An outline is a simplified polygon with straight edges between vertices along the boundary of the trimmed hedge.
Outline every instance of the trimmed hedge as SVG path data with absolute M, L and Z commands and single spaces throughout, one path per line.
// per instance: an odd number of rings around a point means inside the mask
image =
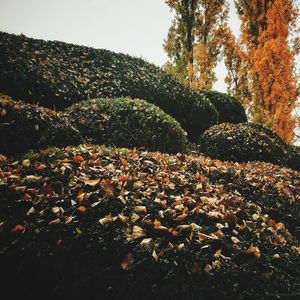
M 30 166 L 23 164 L 22 160 L 0 161 L 1 174 L 0 181 L 0 235 L 0 263 L 3 276 L 0 282 L 1 292 L 12 300 L 49 298 L 54 299 L 203 299 L 211 300 L 230 299 L 240 300 L 277 298 L 281 295 L 294 295 L 299 293 L 300 259 L 299 241 L 295 237 L 288 217 L 291 211 L 294 219 L 299 220 L 298 172 L 265 163 L 236 164 L 210 160 L 206 157 L 187 155 L 172 156 L 156 152 L 152 153 L 87 145 L 81 145 L 77 148 L 51 149 L 26 158 L 31 162 Z M 271 209 L 280 205 L 282 216 Z
M 61 147 L 69 145 L 77 145 L 83 142 L 83 140 L 79 132 L 69 123 L 69 119 L 61 113 L 57 113 L 49 109 L 40 107 L 36 105 L 28 104 L 21 101 L 16 101 L 6 95 L 0 94 L 0 137 L 1 141 L 0 146 L 0 153 L 9 155 L 26 151 L 30 149 L 40 149 L 52 146 L 56 146 Z
M 103 144 L 112 146 L 132 148 L 135 147 L 172 153 L 183 152 L 187 150 L 188 141 L 186 137 L 186 132 L 181 128 L 179 123 L 156 106 L 143 100 L 126 98 L 117 98 L 115 99 L 99 99 L 83 101 L 71 106 L 67 110 L 74 125 L 79 129 L 83 136 L 91 140 L 92 143 Z
M 215 107 L 219 114 L 219 123 L 242 123 L 247 122 L 247 117 L 243 106 L 237 99 L 232 96 L 228 94 L 215 91 L 200 91 L 199 93 L 211 102 Z
M 281 165 L 295 169 L 300 171 L 300 157 L 299 153 L 283 141 L 275 132 L 260 125 L 248 123 L 234 124 L 225 123 L 223 124 L 213 126 L 206 131 L 202 136 L 200 140 L 200 151 L 213 158 L 217 158 L 223 160 L 227 160 L 240 162 L 253 161 L 263 161 Z
M 97 49 L 54 41 L 45 41 L 0 32 L 0 90 L 11 96 L 19 98 L 25 101 L 34 103 L 38 100 L 41 105 L 52 108 L 63 109 L 72 104 L 83 100 L 99 98 L 113 98 L 126 96 L 143 99 L 158 106 L 168 114 L 175 118 L 187 132 L 190 139 L 194 141 L 199 140 L 199 134 L 212 125 L 218 123 L 218 114 L 211 102 L 195 92 L 183 86 L 160 68 L 141 59 L 101 49 Z

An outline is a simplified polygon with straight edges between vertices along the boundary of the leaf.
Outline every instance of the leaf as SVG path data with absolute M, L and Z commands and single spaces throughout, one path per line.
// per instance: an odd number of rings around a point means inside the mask
M 251 246 L 247 249 L 246 253 L 249 254 L 253 254 L 257 259 L 260 258 L 261 254 L 259 248 L 257 247 Z
M 3 162 L 8 161 L 8 158 L 5 156 L 1 154 L 0 155 L 0 162 Z
M 135 206 L 134 208 L 134 212 L 139 213 L 146 213 L 147 211 L 146 207 L 144 206 Z
M 153 250 L 152 255 L 152 256 L 156 262 L 158 261 L 159 257 L 157 254 L 155 250 Z
M 85 160 L 84 159 L 82 156 L 78 155 L 77 155 L 73 157 L 73 161 L 76 163 L 79 163 Z
M 99 219 L 99 223 L 102 225 L 105 225 L 116 220 L 118 217 L 119 216 L 115 217 L 114 217 L 110 214 L 106 216 L 103 218 Z
M 134 258 L 132 253 L 128 253 L 123 260 L 120 265 L 123 270 L 130 270 L 132 269 L 133 261 L 134 263 Z
M 112 182 L 108 179 L 106 180 L 102 180 L 101 182 L 101 186 L 107 196 L 111 197 L 114 196 L 115 192 L 115 190 L 111 183 Z
M 177 221 L 175 222 L 183 222 L 188 216 L 188 214 L 184 213 L 185 214 L 180 214 L 182 215 L 177 216 L 175 220 Z
M 54 192 L 51 186 L 46 182 L 45 182 L 43 186 L 44 194 L 46 195 L 50 195 L 51 197 L 54 193 Z
M 86 212 L 86 208 L 83 206 L 79 206 L 77 209 L 78 212 L 81 213 L 85 213 Z
M 100 179 L 99 178 L 97 179 L 89 180 L 85 181 L 85 184 L 90 186 L 94 186 L 93 187 L 99 184 L 100 183 Z
M 60 219 L 58 218 L 54 220 L 53 220 L 48 223 L 48 225 L 57 225 L 61 223 Z
M 0 114 L 2 118 L 3 117 L 7 114 L 7 113 L 5 109 L 3 109 Z
M 26 215 L 28 216 L 34 214 L 35 212 L 35 208 L 33 207 L 31 207 L 28 211 Z
M 66 158 L 60 161 L 63 163 L 69 163 L 72 161 L 70 159 Z
M 206 264 L 205 268 L 204 269 L 204 270 L 206 273 L 211 274 L 211 272 L 213 269 L 211 265 L 210 264 Z
M 15 233 L 19 232 L 23 232 L 25 228 L 25 227 L 19 224 L 17 225 L 12 229 L 11 228 L 11 232 Z
M 125 167 L 127 166 L 127 160 L 125 158 L 121 157 L 120 160 L 122 165 Z
M 232 235 L 231 239 L 234 244 L 237 244 L 242 242 L 237 238 L 233 236 Z
M 29 159 L 26 159 L 22 161 L 22 166 L 26 167 L 30 167 L 30 163 L 31 164 Z
M 132 239 L 136 239 L 141 237 L 146 236 L 143 230 L 140 226 L 134 225 L 136 226 L 133 226 L 131 237 Z

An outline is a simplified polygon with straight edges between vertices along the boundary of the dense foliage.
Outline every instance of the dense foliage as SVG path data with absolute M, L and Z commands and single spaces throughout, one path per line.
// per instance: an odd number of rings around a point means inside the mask
M 212 102 L 219 114 L 219 123 L 226 123 L 224 122 L 233 123 L 240 123 L 247 122 L 247 118 L 244 107 L 242 105 L 237 99 L 230 95 L 225 93 L 221 93 L 216 91 L 200 91 L 199 93 L 210 101 Z
M 199 134 L 218 121 L 218 115 L 213 105 L 194 92 L 185 87 L 159 68 L 141 59 L 105 50 L 97 49 L 54 41 L 45 41 L 28 38 L 23 35 L 19 36 L 0 32 L 0 90 L 12 96 L 23 100 L 40 104 L 47 107 L 61 109 L 79 101 L 96 98 L 110 98 L 126 96 L 143 99 L 158 106 L 164 111 L 176 119 L 187 132 L 190 139 L 195 141 L 199 138 Z
M 203 134 L 200 140 L 200 147 L 202 152 L 211 157 L 223 160 L 228 160 L 242 162 L 259 160 L 293 168 L 293 169 L 300 170 L 300 154 L 293 148 L 288 145 L 273 131 L 257 124 L 246 124 L 248 123 L 234 124 L 225 123 L 223 124 L 213 126 Z
M 47 298 L 59 299 L 124 299 L 263 299 L 280 295 L 297 294 L 300 265 L 300 246 L 296 238 L 299 215 L 299 173 L 291 170 L 264 163 L 233 164 L 216 161 L 200 156 L 186 155 L 169 156 L 157 152 L 151 153 L 82 145 L 78 148 L 54 149 L 21 159 L 1 162 L 0 185 L 1 200 L 0 205 L 1 234 L 0 245 L 0 262 L 2 275 L 1 292 L 13 299 L 38 299 L 47 292 Z
M 295 60 L 300 52 L 300 40 L 296 33 L 298 29 L 297 23 L 299 14 L 299 1 L 287 0 L 267 0 L 261 1 L 251 0 L 249 1 L 239 0 L 235 1 L 237 9 L 241 22 L 241 37 L 240 41 L 242 45 L 237 44 L 231 48 L 227 53 L 230 58 L 227 62 L 225 66 L 230 67 L 228 83 L 234 83 L 237 90 L 236 94 L 247 95 L 246 103 L 252 115 L 254 122 L 262 124 L 273 129 L 284 140 L 288 143 L 293 142 L 294 132 L 296 122 L 293 112 L 297 104 L 297 97 L 299 94 L 299 78 L 295 68 Z M 232 56 L 238 56 L 232 61 Z M 237 63 L 229 65 L 234 61 Z
M 174 13 L 174 18 L 168 32 L 168 35 L 164 43 L 164 48 L 170 60 L 165 65 L 165 69 L 171 74 L 186 85 L 194 89 L 211 89 L 217 80 L 215 69 L 221 57 L 222 43 L 224 32 L 227 27 L 228 13 L 229 13 L 227 4 L 225 0 L 165 0 L 166 3 Z
M 126 98 L 117 98 L 115 99 L 100 99 L 83 101 L 68 108 L 67 110 L 73 123 L 80 131 L 82 135 L 93 143 L 114 146 L 131 148 L 135 147 L 172 153 L 186 152 L 188 143 L 186 136 L 186 132 L 181 128 L 179 123 L 156 106 L 143 100 Z
M 83 142 L 83 140 L 78 130 L 73 127 L 67 117 L 61 113 L 57 113 L 49 109 L 40 107 L 36 105 L 28 104 L 21 101 L 16 101 L 5 95 L 0 94 L 0 137 L 1 141 L 0 146 L 0 154 L 12 154 L 27 151 L 30 149 L 40 149 L 52 146 L 56 146 L 60 147 L 70 145 L 77 145 Z

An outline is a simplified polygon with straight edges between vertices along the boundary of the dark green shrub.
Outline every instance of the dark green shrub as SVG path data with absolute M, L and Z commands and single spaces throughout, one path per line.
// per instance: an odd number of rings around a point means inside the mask
M 124 97 L 138 98 L 143 99 L 158 106 L 168 114 L 175 118 L 187 132 L 190 139 L 194 141 L 198 140 L 199 134 L 212 125 L 218 123 L 218 115 L 212 103 L 195 92 L 183 86 L 160 68 L 141 59 L 135 58 L 128 55 L 120 54 L 105 50 L 97 49 L 54 41 L 45 41 L 28 38 L 23 35 L 19 36 L 0 32 L 0 90 L 11 96 L 16 97 L 28 102 L 38 102 L 45 107 L 63 109 L 72 104 L 87 99 Z
M 32 149 L 45 148 L 51 146 L 56 146 L 60 147 L 70 145 L 76 145 L 84 141 L 79 133 L 69 122 L 67 117 L 61 113 L 57 113 L 49 109 L 40 107 L 36 105 L 28 104 L 21 101 L 15 101 L 7 96 L 0 94 L 0 137 L 1 141 L 0 146 L 0 153 L 10 154 L 19 153 Z
M 206 131 L 202 136 L 200 140 L 200 148 L 203 153 L 208 155 L 213 158 L 217 158 L 223 160 L 228 160 L 240 162 L 253 161 L 258 160 L 277 164 L 299 170 L 300 168 L 300 157 L 298 153 L 289 146 L 273 131 L 257 124 L 248 124 L 244 123 L 238 124 L 233 124 L 225 123 L 223 124 L 213 126 Z
M 240 123 L 247 122 L 247 118 L 244 107 L 242 105 L 237 99 L 230 95 L 225 93 L 221 93 L 216 91 L 200 91 L 199 93 L 207 99 L 212 102 L 219 114 L 219 123 Z
M 99 99 L 83 101 L 73 105 L 67 109 L 71 119 L 83 135 L 94 143 L 130 148 L 135 147 L 141 147 L 150 150 L 158 150 L 168 152 L 184 152 L 187 148 L 188 143 L 185 131 L 181 128 L 179 123 L 156 106 L 143 100 L 126 98 L 117 98 L 115 99 Z

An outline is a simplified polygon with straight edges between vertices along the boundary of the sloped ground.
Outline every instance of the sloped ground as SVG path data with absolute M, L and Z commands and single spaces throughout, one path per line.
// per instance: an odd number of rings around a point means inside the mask
M 0 222 L 1 226 L 0 253 L 1 273 L 5 275 L 1 282 L 1 290 L 12 298 L 39 299 L 46 295 L 56 299 L 170 299 L 275 299 L 279 294 L 284 299 L 295 299 L 299 293 L 300 264 L 299 225 L 300 191 L 299 172 L 265 163 L 233 164 L 219 161 L 196 155 L 171 155 L 101 147 L 82 145 L 76 148 L 52 149 L 33 154 L 29 157 L 2 162 L 0 176 Z
M 300 154 L 296 147 L 287 145 L 275 132 L 260 125 L 251 123 L 246 123 L 234 124 L 225 123 L 213 126 L 206 131 L 205 132 L 200 139 L 200 151 L 209 156 L 216 159 L 227 160 L 240 162 L 255 161 L 255 160 L 268 162 L 292 168 L 296 170 L 300 170 Z

